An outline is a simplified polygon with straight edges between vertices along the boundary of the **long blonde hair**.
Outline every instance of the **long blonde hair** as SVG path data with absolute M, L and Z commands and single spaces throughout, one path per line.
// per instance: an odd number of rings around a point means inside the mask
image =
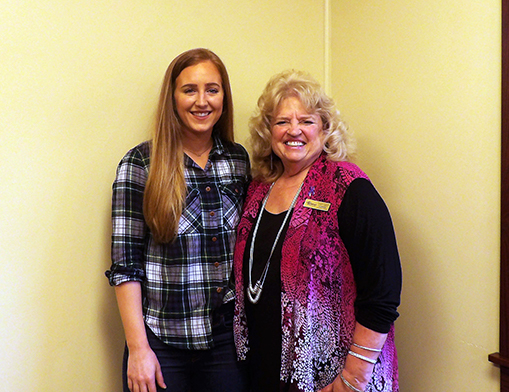
M 184 207 L 187 190 L 184 174 L 184 157 L 182 140 L 183 136 L 183 124 L 177 113 L 174 98 L 174 94 L 177 78 L 184 69 L 205 61 L 211 61 L 217 68 L 221 76 L 224 93 L 223 104 L 223 112 L 213 129 L 213 134 L 225 141 L 234 142 L 233 127 L 233 108 L 231 90 L 228 74 L 225 66 L 218 56 L 208 49 L 199 48 L 187 51 L 181 54 L 172 61 L 167 70 L 164 79 L 159 100 L 156 123 L 151 144 L 150 161 L 150 168 L 144 193 L 143 206 L 144 218 L 151 231 L 156 242 L 161 243 L 167 243 L 173 240 L 177 233 L 179 221 Z
M 295 70 L 288 70 L 275 75 L 270 79 L 258 100 L 257 109 L 249 121 L 251 157 L 253 177 L 266 182 L 273 182 L 282 175 L 284 168 L 281 160 L 272 150 L 272 120 L 283 100 L 290 97 L 295 97 L 300 100 L 309 113 L 314 113 L 320 115 L 323 125 L 323 131 L 325 136 L 323 149 L 330 161 L 349 161 L 354 157 L 355 143 L 342 119 L 338 110 L 335 106 L 333 99 L 326 95 L 319 83 L 306 72 Z

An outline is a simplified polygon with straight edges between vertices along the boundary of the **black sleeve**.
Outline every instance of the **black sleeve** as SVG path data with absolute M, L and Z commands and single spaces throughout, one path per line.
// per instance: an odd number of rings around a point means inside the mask
M 348 188 L 338 212 L 339 231 L 349 255 L 357 288 L 357 297 L 355 303 L 356 320 L 365 327 L 380 333 L 388 333 L 391 326 L 398 316 L 397 308 L 400 302 L 402 275 L 396 240 L 391 218 L 388 209 L 383 200 L 370 181 L 361 178 L 353 181 Z

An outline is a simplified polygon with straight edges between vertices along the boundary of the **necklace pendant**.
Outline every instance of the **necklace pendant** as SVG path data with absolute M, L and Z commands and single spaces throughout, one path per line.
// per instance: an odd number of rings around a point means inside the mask
M 250 285 L 248 286 L 247 293 L 248 298 L 250 302 L 254 304 L 258 303 L 259 300 L 261 295 L 262 289 L 263 288 L 260 281 L 257 281 L 254 288 Z
M 261 291 L 258 291 L 253 297 L 253 293 L 252 295 L 251 291 L 248 291 L 247 295 L 250 302 L 254 304 L 257 304 L 259 300 L 261 295 Z
M 256 296 L 257 295 L 262 291 L 262 288 L 260 284 L 260 281 L 257 281 L 254 288 L 251 286 L 248 287 L 248 289 L 249 293 Z

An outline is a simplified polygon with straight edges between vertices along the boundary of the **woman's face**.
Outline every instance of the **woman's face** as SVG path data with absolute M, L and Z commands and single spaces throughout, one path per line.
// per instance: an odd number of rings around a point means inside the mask
M 222 115 L 224 94 L 221 75 L 215 65 L 210 61 L 205 61 L 186 68 L 179 74 L 176 80 L 176 85 L 174 93 L 175 102 L 178 115 L 185 127 L 185 132 L 195 133 L 198 137 L 206 133 L 210 137 L 213 127 Z
M 295 174 L 311 166 L 321 153 L 324 145 L 324 137 L 323 126 L 321 118 L 318 114 L 308 112 L 299 99 L 295 97 L 289 97 L 282 101 L 277 110 L 271 125 L 272 139 L 272 150 L 282 161 L 286 171 Z

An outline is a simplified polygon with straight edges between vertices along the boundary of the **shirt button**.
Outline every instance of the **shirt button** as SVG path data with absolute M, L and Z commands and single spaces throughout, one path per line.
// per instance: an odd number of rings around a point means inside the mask
M 219 262 L 215 262 L 214 265 L 215 267 L 219 267 L 220 263 L 219 265 Z
M 212 241 L 215 242 L 217 241 L 217 237 L 212 237 Z
M 222 288 L 220 287 L 218 287 L 216 291 L 218 292 L 216 293 L 221 293 L 222 292 Z
M 211 211 L 209 215 L 212 217 L 215 216 L 215 212 L 213 211 Z
M 210 192 L 211 191 L 211 187 L 208 186 L 205 188 L 206 192 Z

